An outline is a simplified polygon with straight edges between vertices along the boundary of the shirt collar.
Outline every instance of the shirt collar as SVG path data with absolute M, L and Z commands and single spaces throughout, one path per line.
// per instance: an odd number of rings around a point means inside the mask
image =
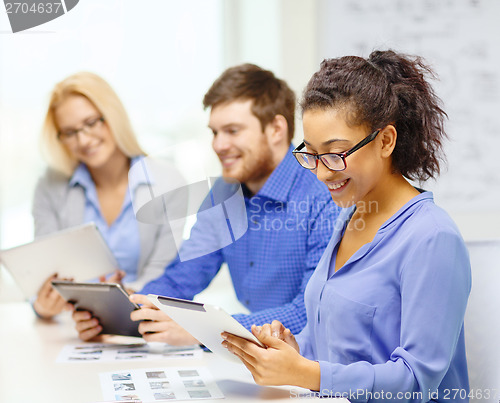
M 296 177 L 299 168 L 302 169 L 295 159 L 292 153 L 293 145 L 290 145 L 286 155 L 280 163 L 274 170 L 262 188 L 257 192 L 256 196 L 266 197 L 273 200 L 287 202 L 289 194 Z
M 69 181 L 69 185 L 72 187 L 79 185 L 86 189 L 86 190 L 92 187 L 95 187 L 95 185 L 88 169 L 84 163 L 80 163 L 75 170 L 72 176 Z M 131 178 L 129 176 L 129 189 L 133 194 L 139 185 L 148 184 L 148 183 L 145 177 Z M 137 156 L 132 158 L 131 159 L 130 167 L 144 158 L 144 156 Z
M 396 222 L 398 222 L 399 217 L 405 214 L 410 210 L 414 210 L 415 209 L 424 202 L 430 202 L 434 204 L 433 193 L 429 191 L 424 191 L 417 188 L 420 192 L 420 194 L 414 197 L 410 200 L 404 205 L 390 218 L 380 227 L 379 232 L 382 232 L 389 228 Z
M 72 187 L 79 185 L 86 189 L 94 185 L 92 178 L 89 171 L 85 164 L 80 163 L 75 170 L 72 176 L 69 181 L 69 185 Z
M 420 193 L 420 194 L 414 197 L 406 203 L 393 215 L 386 221 L 382 225 L 377 232 L 384 232 L 388 228 L 390 228 L 393 224 L 398 222 L 398 218 L 402 215 L 406 214 L 410 210 L 416 208 L 420 204 L 425 201 L 429 201 L 433 203 L 433 193 L 431 192 L 416 188 Z M 346 208 L 342 208 L 338 217 L 338 222 L 342 223 L 344 229 L 348 224 L 354 214 L 356 210 L 356 206 Z M 337 238 L 340 239 L 343 235 L 344 231 L 340 231 Z

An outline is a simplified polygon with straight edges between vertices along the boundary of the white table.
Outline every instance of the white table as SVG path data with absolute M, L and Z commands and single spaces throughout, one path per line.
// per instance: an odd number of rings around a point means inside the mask
M 203 353 L 202 360 L 185 359 L 160 361 L 58 363 L 54 362 L 64 345 L 78 341 L 69 313 L 64 313 L 55 321 L 47 322 L 37 319 L 28 303 L 0 303 L 0 344 L 1 348 L 0 363 L 0 402 L 5 403 L 29 402 L 74 403 L 103 401 L 99 377 L 99 373 L 124 369 L 170 367 L 192 367 L 207 366 L 227 399 L 223 400 L 202 400 L 208 402 L 222 402 L 226 401 L 251 402 L 270 400 L 274 402 L 290 402 L 290 397 L 300 393 L 309 393 L 305 389 L 287 387 L 263 387 L 255 384 L 248 370 L 241 364 L 234 364 L 211 353 Z M 349 402 L 344 399 L 335 399 L 339 402 Z

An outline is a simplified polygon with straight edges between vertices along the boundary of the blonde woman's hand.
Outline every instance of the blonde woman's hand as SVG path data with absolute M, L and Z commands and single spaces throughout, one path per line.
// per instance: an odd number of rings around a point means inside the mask
M 105 277 L 107 276 L 103 276 L 99 277 L 100 282 L 111 283 L 122 284 L 122 281 L 124 277 L 125 279 L 126 273 L 122 270 L 116 269 L 114 273 L 108 278 Z
M 58 279 L 57 273 L 48 278 L 41 287 L 33 304 L 33 308 L 40 317 L 44 319 L 50 319 L 64 310 L 71 310 L 71 304 L 68 304 L 56 290 L 52 286 L 51 281 Z M 71 279 L 62 279 L 64 280 L 71 281 Z

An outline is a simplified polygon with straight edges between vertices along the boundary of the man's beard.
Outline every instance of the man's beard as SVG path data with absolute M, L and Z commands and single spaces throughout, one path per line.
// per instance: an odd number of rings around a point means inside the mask
M 265 136 L 257 153 L 243 157 L 243 167 L 239 171 L 238 176 L 232 178 L 242 183 L 253 182 L 258 181 L 270 175 L 275 168 L 271 149 L 267 143 Z

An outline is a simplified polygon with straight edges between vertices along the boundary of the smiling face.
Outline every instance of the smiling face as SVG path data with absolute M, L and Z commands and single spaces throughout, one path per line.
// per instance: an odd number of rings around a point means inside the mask
M 313 172 L 317 175 L 318 179 L 327 185 L 333 199 L 336 204 L 342 207 L 348 207 L 360 202 L 367 203 L 374 200 L 378 200 L 382 188 L 378 186 L 383 182 L 386 174 L 390 175 L 391 169 L 387 151 L 383 147 L 382 135 L 378 135 L 375 139 L 346 158 L 346 169 L 342 171 L 332 171 L 328 169 L 320 162 Z M 327 153 L 339 153 L 346 152 L 370 134 L 370 129 L 364 126 L 348 126 L 345 119 L 345 112 L 334 109 L 311 109 L 303 113 L 304 136 L 307 152 L 318 154 Z
M 113 156 L 121 153 L 106 123 L 97 122 L 88 133 L 81 131 L 77 134 L 68 142 L 64 145 L 72 157 L 85 164 L 90 169 L 97 169 L 102 167 L 111 160 Z M 102 115 L 99 111 L 86 97 L 79 95 L 71 95 L 59 104 L 54 112 L 54 116 L 57 128 L 61 132 L 70 131 L 80 129 L 87 123 L 95 122 L 95 119 Z
M 273 129 L 268 125 L 263 131 L 259 119 L 251 112 L 252 100 L 235 101 L 213 107 L 210 116 L 209 127 L 214 134 L 212 145 L 221 163 L 223 177 L 233 179 L 245 184 L 254 194 L 260 189 L 275 168 L 275 163 L 269 142 L 269 131 Z

